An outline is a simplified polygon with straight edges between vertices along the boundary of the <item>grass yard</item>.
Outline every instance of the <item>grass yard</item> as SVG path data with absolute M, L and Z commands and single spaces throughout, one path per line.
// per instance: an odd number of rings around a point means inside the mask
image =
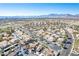
M 79 54 L 79 39 L 77 40 L 75 40 L 74 46 L 75 52 L 76 50 Z

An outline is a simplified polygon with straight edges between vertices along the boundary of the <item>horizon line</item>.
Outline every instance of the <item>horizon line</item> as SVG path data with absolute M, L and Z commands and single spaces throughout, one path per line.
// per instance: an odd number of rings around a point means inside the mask
M 63 13 L 65 14 L 61 13 L 62 14 L 54 13 L 50 13 L 52 14 L 48 14 L 36 15 L 0 15 L 1 16 L 42 16 L 53 15 L 73 15 L 71 16 L 79 15 L 79 14 L 72 14 L 68 13 L 70 14 L 66 13 L 68 14 Z

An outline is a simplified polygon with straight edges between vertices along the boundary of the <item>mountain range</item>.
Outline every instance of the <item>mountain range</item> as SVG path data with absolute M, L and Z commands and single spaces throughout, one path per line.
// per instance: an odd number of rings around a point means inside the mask
M 79 14 L 74 15 L 70 14 L 47 14 L 49 15 L 45 15 L 33 16 L 0 16 L 0 20 L 3 19 L 13 19 L 11 18 L 16 19 L 26 18 L 26 19 L 30 18 L 34 19 L 32 18 L 69 18 L 73 19 L 71 18 L 75 19 L 79 19 Z

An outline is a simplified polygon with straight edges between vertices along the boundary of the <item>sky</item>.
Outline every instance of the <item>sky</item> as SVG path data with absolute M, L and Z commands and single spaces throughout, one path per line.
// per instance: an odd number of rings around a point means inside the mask
M 55 14 L 79 14 L 79 3 L 0 3 L 0 16 L 33 16 L 42 15 Z

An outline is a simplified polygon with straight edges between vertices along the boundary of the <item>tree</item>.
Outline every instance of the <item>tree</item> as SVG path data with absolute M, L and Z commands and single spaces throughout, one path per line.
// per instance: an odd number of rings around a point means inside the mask
M 45 31 L 48 29 L 45 27 L 42 29 Z
M 4 40 L 2 40 L 2 35 L 0 35 L 0 42 Z

